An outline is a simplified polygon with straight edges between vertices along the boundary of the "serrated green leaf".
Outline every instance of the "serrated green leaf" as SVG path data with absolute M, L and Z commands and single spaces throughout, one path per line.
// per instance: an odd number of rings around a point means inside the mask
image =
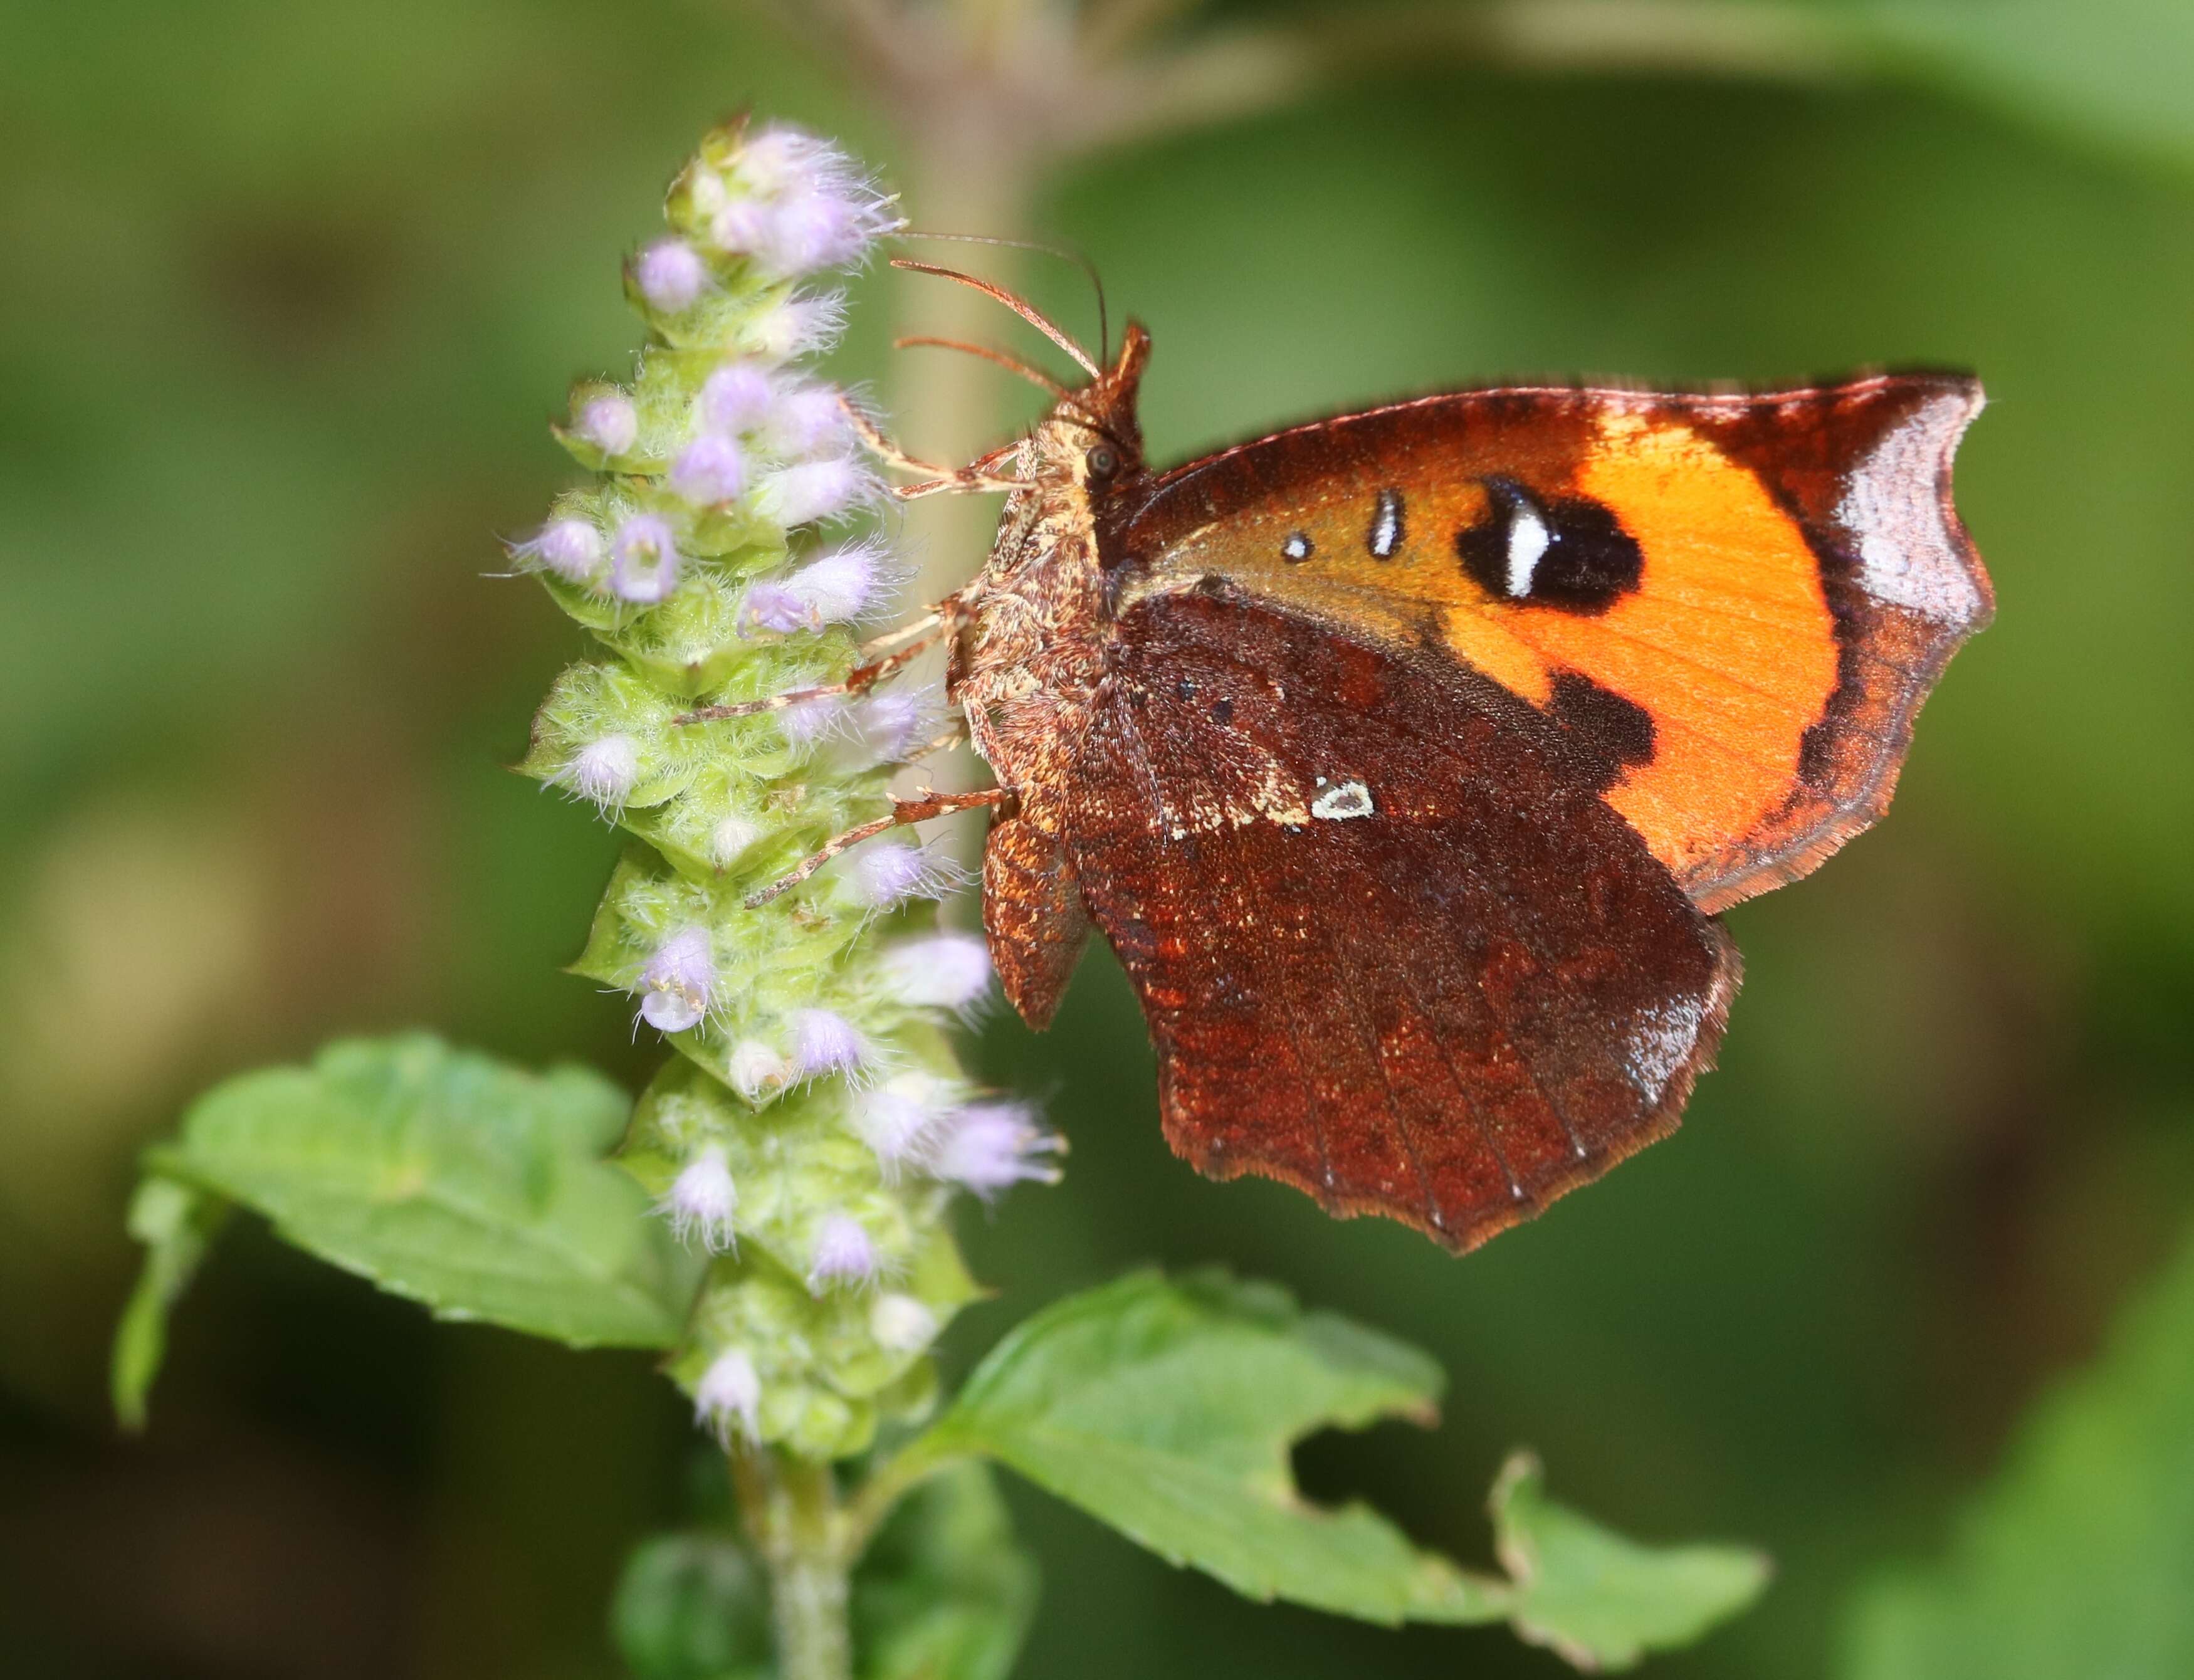
M 1504 1468 L 1490 1496 L 1497 1553 L 1514 1583 L 1516 1602 L 1512 1620 L 1521 1637 L 1554 1649 L 1578 1668 L 1617 1670 L 1634 1666 L 1647 1651 L 1686 1645 L 1754 1602 L 1766 1585 L 1772 1569 L 1763 1555 L 1743 1548 L 1709 1545 L 1650 1548 L 1631 1541 L 1545 1498 L 1542 1470 L 1534 1457 L 1517 1453 Z
M 1328 1510 L 1305 1503 L 1294 1484 L 1287 1453 L 1292 1442 L 1323 1427 L 1360 1428 L 1392 1415 L 1427 1420 L 1444 1383 L 1437 1366 L 1405 1345 L 1325 1315 L 1301 1313 L 1284 1292 L 1205 1273 L 1175 1280 L 1144 1272 L 1054 1305 L 1018 1327 L 979 1367 L 951 1408 L 910 1451 L 921 1456 L 989 1455 L 1099 1517 L 1169 1561 L 1201 1568 L 1252 1599 L 1279 1598 L 1388 1625 L 1410 1620 L 1473 1623 L 1499 1620 L 1508 1610 L 1508 1589 L 1413 1546 L 1390 1522 L 1361 1505 Z
M 129 1234 L 147 1249 L 140 1275 L 116 1330 L 110 1370 L 112 1401 L 118 1421 L 129 1431 L 141 1430 L 146 1421 L 149 1393 L 165 1354 L 167 1317 L 191 1280 L 230 1209 L 223 1198 L 157 1174 L 140 1183 L 126 1217 Z
M 534 1074 L 412 1034 L 385 1041 L 347 1041 L 327 1047 L 310 1067 L 261 1070 L 225 1083 L 192 1106 L 176 1144 L 158 1153 L 158 1169 L 262 1213 L 287 1240 L 451 1319 L 485 1320 L 577 1346 L 669 1347 L 677 1338 L 700 1277 L 701 1263 L 678 1247 L 637 1182 L 601 1158 L 621 1136 L 630 1102 L 605 1079 L 574 1067 Z
M 702 1531 L 654 1536 L 637 1547 L 628 1560 L 612 1600 L 610 1620 L 613 1643 L 635 1680 L 727 1680 L 772 1672 L 769 1601 L 763 1574 L 746 1547 L 731 1534 Z
M 964 1463 L 930 1480 L 899 1507 L 872 1545 L 856 1578 L 853 1606 L 858 1671 L 864 1680 L 1007 1680 L 1034 1611 L 1039 1583 L 1035 1562 L 1014 1539 L 1008 1514 L 985 1466 Z
M 2064 1676 L 2174 1677 L 2194 1674 L 2194 1240 L 2191 1240 L 2151 1292 L 2128 1312 L 2101 1358 L 2034 1408 L 2016 1437 L 2002 1473 L 1971 1507 L 1944 1559 L 1887 1573 L 1858 1597 L 1848 1620 L 1843 1676 L 1856 1680 L 2056 1680 Z

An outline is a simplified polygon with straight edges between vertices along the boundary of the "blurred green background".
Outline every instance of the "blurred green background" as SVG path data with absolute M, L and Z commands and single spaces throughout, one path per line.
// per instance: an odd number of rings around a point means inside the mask
M 1847 1595 L 1887 1563 L 1935 1551 L 2036 1389 L 2085 1357 L 2194 1211 L 2194 23 L 2163 0 L 1691 8 L 1617 4 L 1468 8 L 1450 50 L 1381 45 L 1357 9 L 1222 5 L 1180 20 L 1186 51 L 1307 21 L 1327 31 L 1333 77 L 1259 94 L 1252 60 L 1215 53 L 1188 112 L 1115 144 L 1028 160 L 1027 227 L 1082 243 L 1157 340 L 1146 425 L 1160 460 L 1334 407 L 1516 372 L 1778 380 L 1886 360 L 1972 365 L 1993 395 L 1960 461 L 1960 503 L 1997 580 L 2000 623 L 1960 657 L 1925 716 L 1892 816 L 1806 883 L 1732 914 L 1749 972 L 1723 1056 L 1678 1138 L 1461 1263 L 1396 1226 L 1333 1223 L 1284 1189 L 1204 1183 L 1165 1151 L 1140 1021 L 1109 955 L 1089 961 L 1050 1035 L 993 1021 L 976 1051 L 988 1074 L 1043 1096 L 1074 1145 L 1065 1187 L 1017 1194 L 966 1233 L 976 1271 L 1000 1291 L 952 1332 L 961 1363 L 1031 1307 L 1137 1261 L 1226 1261 L 1424 1344 L 1454 1376 L 1444 1425 L 1311 1444 L 1307 1484 L 1370 1494 L 1427 1542 L 1481 1557 L 1480 1493 L 1508 1445 L 1536 1446 L 1562 1497 L 1640 1537 L 1728 1535 L 1772 1549 L 1781 1574 L 1761 1608 L 1659 1672 L 1829 1675 Z M 637 337 L 615 273 L 702 128 L 740 102 L 841 135 L 901 183 L 928 226 L 964 211 L 918 131 L 981 113 L 981 87 L 889 101 L 816 23 L 679 0 L 14 5 L 0 18 L 0 1660 L 22 1677 L 583 1677 L 613 1673 L 601 1613 L 624 1547 L 681 1510 L 696 1450 L 676 1395 L 636 1357 L 578 1355 L 423 1318 L 247 1230 L 231 1240 L 184 1309 L 148 1439 L 119 1441 L 103 1409 L 106 1344 L 135 1258 L 120 1228 L 135 1154 L 210 1080 L 347 1031 L 420 1023 L 512 1057 L 583 1057 L 636 1085 L 653 1061 L 618 1003 L 565 975 L 615 849 L 611 832 L 502 771 L 577 636 L 530 584 L 484 577 L 569 473 L 543 429 L 573 374 L 622 368 Z M 1234 1599 L 1017 1487 L 1048 1580 L 1028 1675 L 1552 1674 L 1501 1633 L 1383 1632 Z M 841 376 L 916 388 L 884 346 L 922 280 L 862 279 Z M 1078 277 L 1028 266 L 1038 297 L 1080 324 Z M 1012 141 L 974 123 L 960 156 Z M 916 6 L 943 41 L 968 20 Z

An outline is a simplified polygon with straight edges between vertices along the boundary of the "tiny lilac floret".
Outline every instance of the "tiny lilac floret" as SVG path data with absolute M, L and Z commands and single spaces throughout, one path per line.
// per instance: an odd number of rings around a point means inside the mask
M 638 436 L 638 416 L 633 402 L 621 394 L 597 395 L 583 403 L 575 420 L 574 434 L 609 457 L 621 456 L 632 448 Z
M 936 1128 L 951 1110 L 951 1089 L 933 1075 L 915 1072 L 900 1074 L 863 1096 L 852 1117 L 853 1130 L 876 1156 L 886 1181 L 894 1182 L 905 1164 L 924 1160 Z
M 812 1294 L 818 1295 L 836 1285 L 864 1286 L 875 1280 L 881 1266 L 874 1242 L 860 1221 L 848 1215 L 836 1214 L 826 1217 L 820 1223 L 811 1249 L 807 1285 Z
M 706 1369 L 694 1389 L 696 1420 L 715 1435 L 721 1443 L 727 1447 L 734 1430 L 751 1440 L 758 1436 L 758 1412 L 761 1397 L 760 1377 L 750 1355 L 743 1349 L 731 1349 L 718 1355 Z
M 709 273 L 706 262 L 692 247 L 680 239 L 664 239 L 650 244 L 640 254 L 635 263 L 635 279 L 639 291 L 652 308 L 669 314 L 691 308 L 709 284 Z
M 838 732 L 845 722 L 845 710 L 839 699 L 827 696 L 799 702 L 782 708 L 776 714 L 778 726 L 789 744 L 804 747 Z
M 756 1102 L 790 1084 L 794 1071 L 787 1059 L 769 1044 L 755 1038 L 738 1042 L 727 1059 L 727 1074 L 732 1088 L 750 1102 Z
M 836 520 L 876 499 L 881 483 L 864 464 L 850 457 L 836 457 L 793 463 L 766 475 L 761 484 L 760 508 L 777 523 L 790 527 Z
M 942 720 L 939 692 L 933 686 L 912 688 L 888 689 L 871 693 L 856 706 L 853 720 L 854 732 L 876 763 L 904 760 L 911 750 L 929 737 Z
M 512 548 L 514 556 L 576 584 L 588 584 L 598 575 L 607 555 L 607 546 L 593 521 L 575 515 L 551 521 L 533 538 Z
M 856 440 L 842 391 L 827 385 L 801 385 L 781 391 L 768 414 L 763 438 L 769 450 L 783 457 L 794 458 L 846 452 Z
M 869 1317 L 870 1333 L 879 1344 L 889 1351 L 904 1354 L 919 1353 L 933 1341 L 939 1328 L 936 1315 L 923 1303 L 910 1294 L 891 1292 L 880 1294 L 871 1306 Z
M 748 325 L 746 337 L 750 347 L 765 358 L 780 361 L 818 354 L 835 345 L 845 325 L 846 305 L 843 293 L 831 292 L 784 299 L 757 314 Z
M 835 1073 L 853 1073 L 867 1060 L 868 1050 L 857 1029 L 842 1015 L 823 1008 L 796 1010 L 791 1017 L 795 1044 L 793 1063 L 800 1078 L 805 1080 Z
M 723 1148 L 718 1145 L 706 1146 L 686 1165 L 657 1207 L 669 1217 L 674 1234 L 683 1246 L 698 1244 L 709 1253 L 725 1252 L 734 1246 L 734 1217 L 738 1200 Z
M 776 386 L 766 370 L 752 362 L 733 361 L 715 369 L 704 383 L 699 403 L 704 423 L 717 430 L 733 434 L 754 431 L 770 417 L 777 400 Z
M 784 578 L 760 580 L 750 587 L 743 602 L 742 614 L 753 626 L 784 633 L 801 629 L 815 630 L 830 623 L 855 622 L 886 606 L 902 572 L 882 544 L 864 541 L 829 551 Z
M 669 476 L 672 490 L 685 500 L 698 506 L 713 506 L 736 499 L 745 489 L 746 467 L 744 453 L 733 438 L 720 433 L 705 433 L 688 444 L 672 463 Z
M 879 972 L 887 993 L 896 1001 L 911 1007 L 933 1007 L 961 1011 L 972 1008 L 986 995 L 994 975 L 986 942 L 978 935 L 956 932 L 941 932 L 898 942 L 885 949 L 879 964 Z
M 619 597 L 638 604 L 654 604 L 666 597 L 676 583 L 682 562 L 670 524 L 660 515 L 643 513 L 629 515 L 620 523 L 612 542 L 613 563 L 610 586 Z
M 761 838 L 763 831 L 759 825 L 743 816 L 732 814 L 721 819 L 711 828 L 707 843 L 708 860 L 718 868 L 728 867 Z
M 1060 1139 L 1037 1123 L 1032 1110 L 1024 1104 L 1000 1102 L 969 1105 L 958 1112 L 939 1142 L 931 1168 L 937 1177 L 960 1183 L 987 1199 L 1019 1181 L 1057 1182 L 1060 1173 L 1051 1158 L 1061 1147 Z
M 630 794 L 639 777 L 639 751 L 637 741 L 629 734 L 615 734 L 600 738 L 580 749 L 569 763 L 564 774 L 573 790 L 606 812 L 621 807 Z
M 639 1011 L 650 1025 L 666 1033 L 688 1030 L 701 1022 L 712 1005 L 718 975 L 709 935 L 704 928 L 690 927 L 673 934 L 658 946 L 641 971 L 643 995 Z
M 960 883 L 960 874 L 953 864 L 924 848 L 900 843 L 874 843 L 859 849 L 847 872 L 847 888 L 857 901 L 874 910 L 888 911 L 914 898 L 940 898 Z

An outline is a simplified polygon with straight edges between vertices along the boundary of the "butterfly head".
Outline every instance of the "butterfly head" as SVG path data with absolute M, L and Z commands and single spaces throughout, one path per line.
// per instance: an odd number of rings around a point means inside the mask
M 1137 411 L 1139 383 L 1150 352 L 1150 334 L 1136 322 L 1128 323 L 1117 359 L 1083 385 L 1062 394 L 1031 434 L 1037 480 L 1070 486 L 1097 501 L 1140 476 L 1144 469 L 1142 440 Z

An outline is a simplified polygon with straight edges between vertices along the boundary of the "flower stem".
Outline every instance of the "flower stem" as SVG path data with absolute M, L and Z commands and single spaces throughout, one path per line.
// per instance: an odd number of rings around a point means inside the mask
M 851 1557 L 831 1466 L 768 1449 L 733 1449 L 730 1469 L 743 1515 L 769 1575 L 778 1673 L 784 1680 L 849 1680 L 852 1668 L 848 1614 Z

